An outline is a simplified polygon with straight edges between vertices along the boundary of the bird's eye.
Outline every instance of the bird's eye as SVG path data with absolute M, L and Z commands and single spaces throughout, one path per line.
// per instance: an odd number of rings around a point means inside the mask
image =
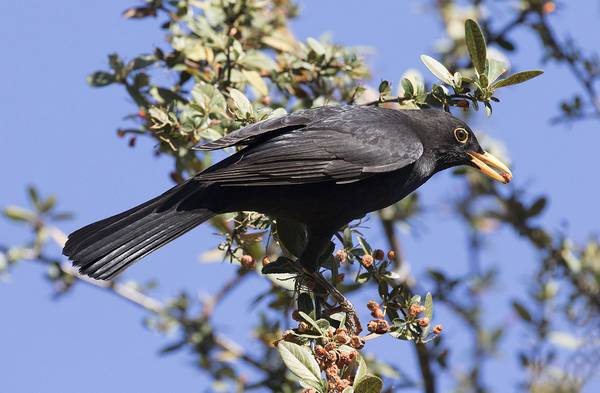
M 454 136 L 457 141 L 462 144 L 466 143 L 469 137 L 469 135 L 467 131 L 463 128 L 456 128 L 454 131 Z

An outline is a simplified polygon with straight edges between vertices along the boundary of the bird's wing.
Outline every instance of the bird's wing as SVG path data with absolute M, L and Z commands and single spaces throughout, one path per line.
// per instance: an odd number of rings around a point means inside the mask
M 224 185 L 277 185 L 334 181 L 338 183 L 347 183 L 357 181 L 377 173 L 394 171 L 412 163 L 420 157 L 423 151 L 423 147 L 417 135 L 411 130 L 409 122 L 403 120 L 405 115 L 398 111 L 381 108 L 368 108 L 347 111 L 313 122 L 301 129 L 286 132 L 256 143 L 237 153 L 233 156 L 197 175 L 196 180 L 213 182 Z
M 279 117 L 265 120 L 242 128 L 226 135 L 214 141 L 203 144 L 194 148 L 197 150 L 203 151 L 216 150 L 233 146 L 246 146 L 257 143 L 267 138 L 304 128 L 316 121 L 351 110 L 352 106 L 325 106 L 317 108 L 303 110 Z

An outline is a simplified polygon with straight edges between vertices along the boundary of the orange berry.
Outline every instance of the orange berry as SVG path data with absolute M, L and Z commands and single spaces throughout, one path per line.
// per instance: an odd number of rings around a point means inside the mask
M 250 255 L 244 255 L 240 258 L 240 262 L 243 268 L 248 269 L 252 269 L 255 267 L 255 263 L 254 258 Z
M 380 308 L 379 304 L 375 301 L 373 300 L 369 300 L 367 304 L 367 308 L 371 311 L 373 311 L 379 309 L 381 309 Z
M 339 263 L 343 263 L 346 262 L 347 258 L 347 252 L 344 250 L 338 250 L 335 254 L 335 256 Z
M 549 1 L 545 3 L 544 2 L 542 9 L 544 13 L 548 14 L 552 13 L 556 10 L 556 6 L 554 2 L 553 1 Z

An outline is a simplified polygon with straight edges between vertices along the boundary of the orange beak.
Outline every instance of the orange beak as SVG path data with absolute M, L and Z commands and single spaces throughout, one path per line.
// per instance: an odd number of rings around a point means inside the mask
M 509 168 L 497 158 L 488 152 L 484 152 L 483 154 L 475 152 L 468 152 L 471 162 L 483 173 L 492 178 L 505 184 L 510 182 L 512 179 L 512 174 Z

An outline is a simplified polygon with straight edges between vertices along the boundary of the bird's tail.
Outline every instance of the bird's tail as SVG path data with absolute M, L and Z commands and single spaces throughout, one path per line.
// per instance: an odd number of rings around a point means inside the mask
M 153 199 L 122 213 L 88 225 L 72 233 L 68 238 L 62 253 L 70 258 L 81 273 L 96 279 L 110 279 L 136 261 L 185 233 L 210 218 L 215 214 L 207 209 L 182 209 L 178 208 L 187 198 L 201 190 L 189 183 L 175 187 L 163 194 Z

